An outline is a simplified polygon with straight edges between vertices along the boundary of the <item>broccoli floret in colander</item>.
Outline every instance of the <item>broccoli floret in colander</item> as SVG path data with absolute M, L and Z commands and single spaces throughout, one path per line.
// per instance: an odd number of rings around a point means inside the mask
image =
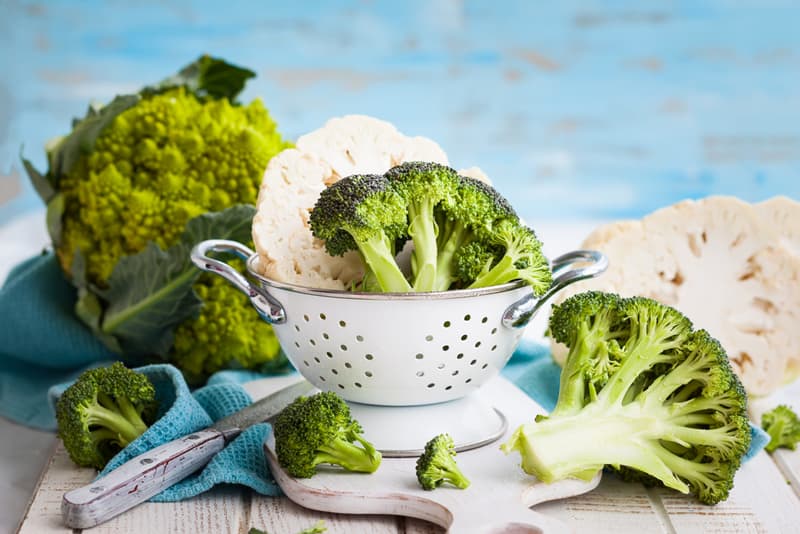
M 549 288 L 552 278 L 548 262 L 541 252 L 541 244 L 533 232 L 522 224 L 508 201 L 489 185 L 478 180 L 461 176 L 449 167 L 435 163 L 407 162 L 392 168 L 383 175 L 354 175 L 338 181 L 322 192 L 310 216 L 310 226 L 314 236 L 324 241 L 328 253 L 338 256 L 352 250 L 358 251 L 363 259 L 366 276 L 353 289 L 378 292 L 443 291 L 454 288 L 500 285 L 515 280 L 522 280 L 531 286 L 535 295 L 541 295 Z M 408 278 L 397 265 L 395 254 L 409 238 L 413 244 Z

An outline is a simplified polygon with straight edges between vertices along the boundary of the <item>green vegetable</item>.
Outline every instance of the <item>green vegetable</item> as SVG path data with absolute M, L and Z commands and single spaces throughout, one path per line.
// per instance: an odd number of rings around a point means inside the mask
M 696 495 L 700 501 L 711 505 L 726 499 L 733 484 L 733 478 L 751 441 L 746 409 L 746 395 L 721 345 L 704 330 L 693 330 L 690 321 L 678 311 L 643 296 L 625 299 L 609 293 L 587 292 L 573 296 L 554 308 L 549 325 L 552 336 L 570 349 L 562 372 L 558 402 L 551 415 L 519 427 L 503 447 L 504 452 L 520 451 L 523 470 L 548 483 L 570 477 L 588 480 L 606 465 L 618 469 L 625 479 L 660 483 L 679 491 Z
M 522 225 L 508 202 L 491 187 L 480 181 L 459 176 L 453 169 L 436 163 L 412 162 L 394 167 L 382 176 L 376 175 L 346 177 L 324 190 L 311 213 L 310 226 L 314 236 L 325 241 L 326 249 L 331 255 L 340 255 L 352 250 L 358 250 L 365 264 L 365 277 L 353 289 L 376 292 L 442 291 L 457 287 L 484 287 L 523 279 L 538 296 L 548 289 L 553 279 L 547 261 L 541 252 L 541 244 L 531 230 Z M 412 242 L 410 281 L 396 263 L 396 254 L 409 238 Z
M 48 174 L 42 175 L 27 161 L 23 162 L 38 192 L 48 204 L 48 227 L 62 269 L 78 290 L 77 314 L 111 350 L 127 357 L 161 357 L 183 369 L 191 382 L 198 382 L 222 367 L 256 367 L 283 362 L 277 340 L 270 327 L 250 311 L 246 296 L 194 268 L 189 259 L 189 251 L 200 239 L 225 238 L 248 242 L 255 203 L 263 171 L 271 157 L 289 145 L 281 137 L 272 118 L 259 100 L 240 106 L 235 99 L 253 72 L 204 55 L 174 76 L 134 94 L 119 96 L 103 107 L 91 107 L 85 118 L 75 121 L 71 133 L 48 146 Z
M 332 392 L 322 392 L 309 397 L 300 397 L 284 409 L 275 419 L 273 427 L 277 458 L 281 466 L 291 475 L 302 478 L 309 478 L 315 474 L 317 465 L 325 463 L 338 465 L 348 470 L 371 473 L 377 469 L 381 461 L 381 454 L 362 436 L 363 430 L 359 423 L 352 418 L 349 407 L 339 396 Z
M 332 255 L 341 255 L 350 250 L 356 250 L 360 252 L 369 274 L 384 291 L 399 292 L 410 291 L 410 287 L 394 259 L 396 239 L 405 232 L 406 208 L 401 197 L 391 189 L 385 177 L 377 175 L 355 175 L 333 184 L 321 192 L 310 217 L 310 226 L 315 236 L 325 240 L 328 252 Z
M 416 475 L 419 482 L 425 490 L 432 490 L 447 482 L 461 489 L 468 487 L 470 482 L 459 469 L 455 459 L 456 453 L 453 439 L 447 434 L 439 434 L 427 442 L 423 452 L 416 462 Z
M 800 442 L 800 419 L 796 413 L 787 405 L 778 405 L 778 406 L 762 415 L 762 428 L 769 434 L 771 439 L 765 448 L 768 452 L 773 452 L 778 448 L 787 448 L 795 451 L 797 443 Z
M 64 391 L 56 404 L 56 417 L 58 425 L 58 433 L 72 461 L 81 466 L 102 469 L 113 456 L 147 430 L 155 415 L 157 406 L 154 387 L 146 376 L 127 368 L 119 361 L 110 366 L 88 370 L 81 374 L 73 384 Z
M 319 520 L 314 526 L 304 529 L 297 534 L 321 534 L 327 531 L 324 520 Z M 267 532 L 254 527 L 252 527 L 248 530 L 248 534 L 267 534 Z

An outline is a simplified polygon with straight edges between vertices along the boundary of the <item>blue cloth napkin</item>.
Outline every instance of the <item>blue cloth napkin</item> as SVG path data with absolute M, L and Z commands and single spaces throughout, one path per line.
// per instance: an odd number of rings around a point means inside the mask
M 52 403 L 65 386 L 86 368 L 108 364 L 118 357 L 103 347 L 72 313 L 75 291 L 62 277 L 54 257 L 47 254 L 29 259 L 13 270 L 0 294 L 0 415 L 37 428 L 55 429 Z M 206 387 L 190 392 L 180 373 L 170 365 L 154 365 L 141 368 L 156 384 L 163 414 L 149 430 L 116 456 L 107 467 L 106 471 L 155 446 L 205 427 L 212 422 L 249 404 L 251 400 L 239 384 L 264 376 L 257 373 L 242 371 L 224 371 L 212 376 Z M 225 448 L 202 471 L 156 496 L 153 500 L 174 501 L 197 495 L 220 483 L 243 484 L 264 495 L 275 495 L 279 492 L 266 467 L 261 445 L 269 430 L 268 424 L 252 426 Z M 523 341 L 502 373 L 546 410 L 551 410 L 557 400 L 560 369 L 549 356 L 549 350 L 541 344 Z M 768 440 L 766 433 L 752 426 L 753 439 L 748 458 L 762 449 Z

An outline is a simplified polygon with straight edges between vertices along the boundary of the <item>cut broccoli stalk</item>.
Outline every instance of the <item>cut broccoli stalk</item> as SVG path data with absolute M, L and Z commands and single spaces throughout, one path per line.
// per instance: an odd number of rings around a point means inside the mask
M 436 272 L 437 266 L 437 229 L 434 217 L 434 211 L 435 201 L 429 197 L 409 203 L 409 234 L 414 243 L 414 247 L 411 257 L 411 266 L 414 283 L 413 287 L 415 291 L 430 291 L 434 289 L 437 276 Z
M 411 286 L 395 261 L 392 245 L 385 235 L 376 233 L 369 235 L 362 239 L 354 236 L 355 241 L 362 258 L 367 267 L 366 273 L 372 275 L 383 292 L 411 292 Z M 373 287 L 367 283 L 365 287 Z
M 695 494 L 702 503 L 713 504 L 727 498 L 734 476 L 750 443 L 745 391 L 729 364 L 724 348 L 704 330 L 693 331 L 690 321 L 676 310 L 640 296 L 628 299 L 600 292 L 586 292 L 572 297 L 553 309 L 549 326 L 554 339 L 570 347 L 562 374 L 558 402 L 551 415 L 519 427 L 502 449 L 521 452 L 523 470 L 548 483 L 570 477 L 589 480 L 606 465 L 620 471 L 627 479 L 644 481 L 650 478 L 681 492 Z

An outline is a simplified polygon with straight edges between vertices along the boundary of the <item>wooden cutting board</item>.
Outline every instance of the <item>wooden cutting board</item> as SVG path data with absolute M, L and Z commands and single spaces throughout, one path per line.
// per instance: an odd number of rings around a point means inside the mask
M 372 474 L 350 473 L 334 467 L 321 467 L 313 478 L 297 479 L 288 475 L 278 464 L 271 436 L 265 444 L 265 452 L 274 477 L 287 496 L 301 506 L 320 511 L 355 514 L 387 514 L 418 518 L 433 522 L 455 533 L 484 533 L 504 531 L 513 527 L 515 532 L 560 532 L 569 530 L 562 522 L 530 509 L 535 504 L 582 494 L 596 487 L 600 480 L 600 474 L 591 481 L 567 480 L 548 485 L 523 472 L 519 465 L 520 457 L 518 453 L 506 455 L 498 448 L 520 424 L 530 421 L 544 410 L 512 384 L 502 377 L 497 377 L 482 387 L 481 394 L 484 399 L 492 399 L 494 406 L 508 418 L 508 429 L 500 440 L 479 448 L 459 453 L 457 459 L 460 468 L 472 484 L 464 490 L 445 485 L 432 491 L 425 491 L 418 484 L 415 474 L 416 458 L 384 458 L 378 470 Z

